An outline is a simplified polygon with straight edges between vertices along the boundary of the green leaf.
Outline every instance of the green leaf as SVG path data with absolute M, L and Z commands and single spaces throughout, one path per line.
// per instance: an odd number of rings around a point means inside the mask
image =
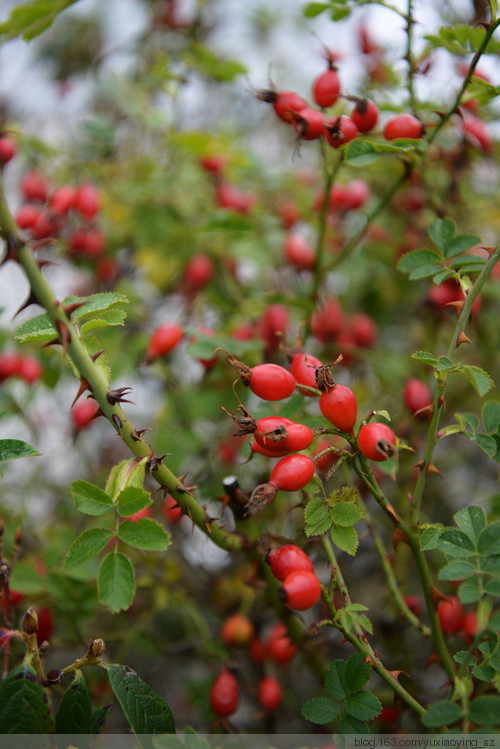
M 15 439 L 0 439 L 0 463 L 2 463 L 25 457 L 40 456 L 41 453 L 24 441 Z
M 352 503 L 346 502 L 339 502 L 332 507 L 331 514 L 334 521 L 337 525 L 348 527 L 353 525 L 359 521 L 363 516 L 358 506 Z
M 106 666 L 110 684 L 117 699 L 134 734 L 148 734 L 175 733 L 175 726 L 172 713 L 166 701 L 138 676 L 136 672 L 124 665 L 110 664 Z
M 485 430 L 488 433 L 493 433 L 498 431 L 500 427 L 500 401 L 489 401 L 483 406 L 482 417 Z
M 410 356 L 417 361 L 421 361 L 431 366 L 436 366 L 438 360 L 436 356 L 428 352 L 422 351 L 417 351 Z
M 492 580 L 485 585 L 485 590 L 486 594 L 497 597 L 500 597 L 500 580 Z
M 483 594 L 480 578 L 476 576 L 468 579 L 460 585 L 457 592 L 460 602 L 464 604 L 475 603 L 482 598 Z
M 480 534 L 477 545 L 479 553 L 482 555 L 490 556 L 500 554 L 500 521 L 497 521 L 486 527 Z
M 438 548 L 440 536 L 443 529 L 443 526 L 432 526 L 425 529 L 422 533 L 420 540 L 420 546 L 421 550 L 426 551 L 432 550 Z
M 324 534 L 331 526 L 333 521 L 328 507 L 321 497 L 315 497 L 306 504 L 304 515 L 305 519 L 305 534 L 308 537 Z
M 439 570 L 438 579 L 443 580 L 460 580 L 468 578 L 476 573 L 476 569 L 473 563 L 462 560 L 454 561 L 446 565 Z
M 345 670 L 345 682 L 348 689 L 352 692 L 356 692 L 361 689 L 368 680 L 370 678 L 371 668 L 370 664 L 365 662 L 362 653 L 356 652 L 347 660 Z M 368 718 L 361 718 L 362 720 L 366 720 Z
M 443 250 L 444 254 L 447 259 L 452 258 L 460 254 L 465 252 L 480 243 L 481 241 L 479 237 L 471 235 L 461 234 L 454 237 L 444 244 Z M 477 261 L 478 260 L 482 260 L 483 265 L 485 261 L 481 258 L 470 256 L 470 259 Z
M 473 542 L 476 543 L 480 534 L 487 524 L 487 519 L 485 511 L 479 506 L 472 505 L 458 511 L 454 516 L 455 521 L 462 531 L 466 533 Z
M 442 531 L 439 541 L 438 546 L 444 554 L 454 557 L 467 557 L 474 553 L 475 548 L 473 543 L 466 533 L 457 529 L 450 528 Z
M 83 323 L 81 327 L 81 333 L 83 337 L 93 330 L 109 326 L 116 326 L 123 325 L 126 317 L 126 312 L 123 310 L 116 310 L 112 309 L 100 314 L 99 317 L 93 318 Z
M 9 673 L 0 684 L 0 734 L 49 734 L 52 730 L 52 720 L 48 706 L 46 693 L 32 668 L 23 663 Z
M 94 711 L 92 715 L 92 719 L 91 734 L 95 736 L 96 735 L 100 734 L 103 730 L 112 706 L 113 705 L 109 704 L 101 708 Z
M 333 541 L 337 547 L 352 556 L 355 556 L 359 543 L 359 539 L 357 531 L 352 527 L 345 527 L 334 525 L 331 530 L 331 536 Z
M 332 7 L 330 3 L 310 2 L 305 7 L 303 10 L 303 15 L 307 18 L 311 18 L 315 17 L 320 14 L 326 10 L 328 10 Z
M 327 690 L 332 697 L 337 700 L 345 699 L 349 692 L 346 681 L 345 674 L 347 662 L 339 659 L 338 659 L 330 663 L 325 676 L 325 685 Z
M 495 676 L 495 669 L 487 664 L 481 664 L 483 665 L 473 667 L 472 673 L 474 677 L 482 681 L 488 682 L 492 681 Z
M 323 725 L 337 720 L 340 715 L 340 710 L 339 706 L 327 698 L 318 697 L 308 700 L 302 707 L 302 716 L 308 720 L 317 724 Z
M 100 488 L 84 480 L 80 480 L 72 483 L 71 493 L 74 499 L 77 509 L 83 513 L 94 516 L 100 516 L 104 514 L 114 507 L 113 500 Z
M 462 274 L 480 272 L 484 267 L 486 260 L 475 256 L 467 255 L 465 256 L 460 256 L 456 257 L 449 262 L 449 268 L 462 273 Z
M 129 300 L 125 295 L 115 292 L 100 293 L 84 298 L 73 296 L 65 298 L 64 304 L 76 303 L 80 301 L 84 303 L 74 311 L 71 316 L 74 321 L 81 322 L 88 318 L 106 318 L 102 313 L 109 311 L 118 306 L 127 304 Z M 119 314 L 125 314 L 124 310 L 113 310 Z
M 460 708 L 457 704 L 446 701 L 442 701 L 434 704 L 427 710 L 422 719 L 423 724 L 427 727 L 434 728 L 450 725 L 458 721 L 461 717 L 462 713 Z
M 372 163 L 378 159 L 382 154 L 393 154 L 404 155 L 416 151 L 423 152 L 427 145 L 422 141 L 415 139 L 397 139 L 389 143 L 361 140 L 355 140 L 350 142 L 345 149 L 345 161 L 351 165 L 361 167 Z M 338 17 L 333 20 L 339 20 Z
M 375 695 L 368 691 L 363 690 L 348 696 L 344 702 L 344 709 L 347 714 L 359 720 L 364 721 L 372 720 L 381 712 L 382 708 L 380 701 Z
M 492 555 L 481 558 L 481 570 L 486 573 L 496 575 L 500 575 L 500 555 Z
M 92 713 L 90 697 L 87 688 L 82 672 L 77 670 L 74 675 L 74 679 L 67 689 L 62 698 L 57 711 L 55 722 L 55 732 L 59 734 L 86 734 L 90 733 L 92 725 Z
M 453 657 L 456 662 L 462 665 L 472 666 L 476 664 L 476 659 L 474 655 L 468 651 L 464 650 L 462 651 L 458 651 Z
M 36 570 L 24 563 L 17 561 L 9 575 L 9 582 L 12 589 L 24 594 L 30 595 L 37 594 L 43 591 L 45 586 L 43 579 Z
M 421 268 L 432 267 L 439 271 L 441 267 L 441 259 L 438 253 L 433 250 L 421 249 L 409 251 L 403 254 L 397 264 L 397 269 L 405 273 L 411 273 L 416 271 Z
M 33 342 L 45 342 L 58 337 L 57 332 L 50 319 L 47 313 L 43 313 L 27 320 L 17 329 L 15 336 L 16 340 L 22 343 Z
M 120 492 L 117 498 L 117 510 L 119 515 L 123 517 L 128 517 L 144 509 L 153 503 L 150 494 L 140 487 L 129 486 L 129 487 Z
M 452 26 L 444 26 L 440 28 L 437 34 L 424 35 L 424 38 L 429 42 L 426 53 L 435 48 L 444 48 L 453 54 L 462 56 L 477 51 L 484 41 L 485 31 L 484 27 L 475 27 L 468 25 L 460 24 L 456 24 Z M 497 52 L 499 45 L 493 38 L 488 43 L 486 50 L 489 53 L 493 54 Z
M 143 484 L 146 464 L 146 459 L 138 460 L 134 458 L 122 461 L 113 467 L 109 474 L 105 489 L 106 493 L 110 496 L 113 501 L 117 501 L 119 493 L 129 487 L 142 488 Z
M 475 433 L 479 426 L 479 421 L 478 417 L 474 414 L 470 413 L 463 413 L 465 414 L 456 413 L 455 417 L 463 432 L 471 439 L 475 439 Z
M 68 549 L 63 565 L 63 570 L 68 570 L 83 564 L 98 555 L 114 535 L 109 530 L 96 528 L 87 530 L 78 536 Z
M 491 458 L 495 458 L 497 451 L 498 446 L 495 437 L 482 433 L 476 433 L 476 441 L 481 450 L 487 454 Z
M 118 538 L 132 547 L 146 550 L 157 551 L 163 551 L 169 546 L 169 535 L 158 522 L 150 518 L 141 518 L 136 521 L 128 520 L 121 523 L 118 532 Z
M 438 370 L 436 371 L 444 371 L 449 369 L 453 367 L 453 363 L 449 358 L 445 356 L 441 356 L 438 360 L 436 369 Z
M 448 217 L 443 219 L 435 219 L 430 225 L 428 233 L 430 238 L 440 251 L 444 253 L 445 247 L 447 246 L 454 236 L 456 228 L 454 221 Z
M 368 726 L 364 722 L 359 720 L 352 716 L 344 714 L 340 720 L 339 726 L 342 734 L 365 734 L 370 733 Z
M 490 375 L 479 367 L 470 365 L 460 365 L 456 370 L 463 373 L 481 397 L 482 397 L 495 385 Z
M 18 6 L 12 9 L 9 19 L 0 25 L 0 41 L 4 41 L 21 36 L 26 41 L 30 41 L 45 31 L 52 25 L 58 14 L 76 2 L 76 0 L 31 0 L 33 1 Z
M 419 280 L 424 278 L 433 277 L 442 272 L 442 265 L 434 264 L 426 264 L 428 265 L 423 265 L 416 269 L 410 272 L 409 277 L 410 280 Z
M 485 695 L 474 698 L 471 702 L 469 708 L 469 719 L 474 723 L 480 726 L 500 726 L 500 696 L 489 695 Z
M 108 607 L 112 613 L 128 609 L 132 602 L 135 594 L 135 581 L 133 568 L 128 558 L 121 553 L 117 553 L 111 552 L 103 559 L 98 572 L 97 585 L 99 601 Z

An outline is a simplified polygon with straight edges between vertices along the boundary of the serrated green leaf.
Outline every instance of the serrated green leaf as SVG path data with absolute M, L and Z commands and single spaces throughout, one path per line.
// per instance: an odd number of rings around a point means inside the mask
M 303 15 L 307 18 L 311 18 L 315 17 L 325 11 L 331 9 L 331 3 L 311 2 L 304 7 L 303 11 Z
M 150 518 L 141 518 L 136 521 L 132 520 L 127 520 L 121 523 L 117 534 L 119 539 L 131 546 L 135 548 L 153 551 L 163 551 L 169 546 L 169 535 L 158 522 Z
M 455 234 L 456 226 L 453 220 L 449 218 L 445 218 L 443 219 L 435 219 L 431 224 L 429 228 L 429 236 L 433 242 L 438 248 L 440 251 L 444 253 L 445 248 L 451 241 Z
M 433 705 L 427 710 L 422 719 L 423 724 L 427 727 L 434 728 L 451 725 L 456 722 L 461 718 L 462 714 L 460 707 L 457 704 L 446 701 L 442 701 Z
M 443 527 L 441 526 L 433 526 L 425 529 L 422 533 L 420 539 L 420 546 L 421 550 L 426 551 L 432 550 L 438 548 L 439 540 Z
M 108 530 L 95 528 L 87 530 L 80 534 L 71 545 L 66 555 L 63 565 L 64 570 L 68 570 L 83 564 L 99 554 L 114 535 Z
M 427 145 L 422 141 L 415 139 L 397 139 L 389 143 L 377 141 L 359 140 L 352 141 L 345 147 L 345 161 L 352 166 L 365 166 L 374 162 L 382 155 L 387 154 L 406 154 L 415 151 L 423 152 Z
M 74 499 L 76 507 L 81 512 L 93 516 L 100 516 L 104 514 L 114 507 L 113 500 L 100 488 L 84 480 L 80 480 L 71 484 L 71 493 Z
M 52 720 L 47 701 L 45 690 L 42 686 L 33 669 L 25 664 L 21 664 L 10 672 L 0 684 L 0 734 L 49 734 L 52 730 Z
M 447 555 L 453 557 L 467 557 L 474 553 L 475 547 L 468 535 L 460 530 L 451 528 L 443 530 L 440 536 L 438 547 Z
M 108 312 L 102 313 L 97 317 L 91 319 L 83 323 L 81 327 L 81 333 L 84 337 L 93 330 L 109 326 L 116 326 L 123 325 L 126 317 L 126 314 L 124 310 L 109 310 Z
M 484 426 L 486 433 L 493 433 L 498 431 L 500 427 L 500 401 L 491 400 L 484 404 L 482 412 L 482 417 Z
M 480 726 L 496 726 L 500 725 L 500 696 L 494 695 L 482 695 L 471 700 L 469 708 L 469 719 L 474 723 Z
M 151 505 L 152 501 L 150 494 L 141 487 L 130 486 L 120 492 L 117 498 L 117 508 L 118 514 L 122 517 L 129 517 Z
M 486 573 L 496 575 L 500 575 L 500 555 L 492 555 L 490 556 L 486 556 L 480 560 L 481 566 L 481 570 Z
M 463 372 L 480 396 L 483 396 L 495 385 L 490 375 L 479 367 L 470 365 L 460 365 L 457 369 L 457 371 Z
M 444 244 L 443 249 L 444 254 L 447 259 L 452 258 L 467 251 L 481 242 L 480 238 L 472 235 L 461 234 L 453 237 Z M 481 258 L 471 258 L 477 260 Z
M 92 711 L 90 698 L 82 672 L 78 670 L 74 674 L 74 678 L 72 682 L 68 687 L 62 698 L 58 708 L 55 720 L 55 731 L 59 734 L 86 734 L 90 733 L 92 725 Z
M 479 421 L 478 417 L 474 414 L 470 413 L 466 413 L 462 414 L 455 414 L 455 416 L 460 425 L 467 434 L 475 434 L 475 433 L 479 427 Z
M 454 272 L 447 269 L 444 269 L 437 273 L 433 277 L 433 283 L 436 285 L 440 285 L 444 281 L 455 276 Z
M 124 554 L 111 552 L 103 559 L 99 569 L 97 581 L 97 586 L 99 601 L 108 607 L 112 614 L 119 611 L 128 609 L 132 602 L 135 594 L 135 582 L 134 571 L 131 562 Z
M 57 331 L 52 324 L 48 314 L 44 313 L 27 320 L 18 328 L 15 335 L 15 339 L 21 343 L 36 342 L 45 342 L 58 337 Z
M 500 521 L 496 521 L 488 526 L 480 533 L 477 544 L 478 550 L 481 555 L 491 556 L 493 555 L 500 554 Z
M 345 698 L 349 692 L 346 682 L 345 675 L 346 665 L 346 661 L 338 659 L 330 663 L 325 675 L 325 685 L 328 692 L 334 699 L 341 700 Z
M 336 525 L 333 525 L 331 529 L 331 537 L 333 541 L 338 548 L 352 556 L 355 556 L 359 543 L 359 539 L 357 531 L 352 527 L 344 527 Z
M 0 24 L 0 40 L 3 41 L 21 36 L 26 41 L 30 41 L 48 29 L 61 12 L 76 2 L 76 0 L 32 0 L 32 2 L 27 2 L 12 9 L 10 16 L 4 23 Z
M 411 273 L 422 267 L 427 268 L 425 267 L 431 266 L 436 268 L 436 270 L 440 270 L 441 266 L 441 259 L 438 253 L 434 250 L 422 249 L 416 249 L 404 253 L 397 264 L 397 269 L 405 273 Z
M 352 692 L 358 692 L 366 683 L 370 677 L 371 669 L 370 664 L 365 662 L 364 657 L 361 653 L 357 652 L 350 656 L 346 663 L 345 672 L 345 682 L 348 689 Z M 360 718 L 363 720 L 367 720 L 367 718 Z
M 423 265 L 409 273 L 409 280 L 418 280 L 429 277 L 434 276 L 442 271 L 442 265 L 434 264 L 426 264 L 428 265 Z
M 423 35 L 428 42 L 426 53 L 437 48 L 444 48 L 453 54 L 462 56 L 477 51 L 484 41 L 485 29 L 482 27 L 460 24 L 456 24 L 452 26 L 444 26 L 440 28 L 437 34 Z M 486 51 L 492 54 L 497 53 L 500 45 L 492 38 L 487 45 Z
M 127 666 L 109 663 L 106 667 L 110 684 L 128 722 L 134 734 L 175 734 L 175 726 L 173 716 L 170 708 L 163 698 L 138 676 L 138 674 Z
M 454 519 L 460 529 L 468 535 L 475 544 L 480 534 L 487 524 L 487 517 L 485 511 L 480 506 L 471 505 L 471 506 L 463 508 L 454 515 Z
M 480 272 L 484 267 L 486 260 L 481 258 L 470 256 L 459 256 L 449 261 L 449 268 L 455 271 L 460 271 L 462 274 Z
M 481 599 L 483 595 L 483 591 L 480 578 L 476 576 L 468 579 L 459 586 L 457 593 L 460 602 L 464 604 L 475 603 Z
M 476 441 L 481 450 L 487 454 L 491 458 L 495 458 L 497 451 L 497 442 L 493 436 L 478 432 L 476 435 Z
M 368 691 L 363 690 L 348 696 L 344 702 L 344 708 L 346 713 L 352 717 L 362 721 L 368 721 L 373 719 L 381 712 L 382 708 L 380 701 L 375 695 Z
M 439 570 L 438 579 L 443 580 L 460 580 L 468 578 L 476 573 L 476 568 L 474 564 L 463 560 L 459 560 L 450 563 L 444 566 Z
M 411 355 L 411 358 L 421 361 L 431 366 L 435 366 L 438 360 L 436 356 L 428 352 L 422 351 L 418 351 Z
M 122 461 L 111 469 L 106 484 L 105 491 L 111 497 L 113 501 L 117 500 L 119 493 L 129 487 L 142 488 L 144 479 L 146 463 L 146 459 L 138 460 L 134 458 Z
M 74 310 L 71 315 L 72 319 L 77 322 L 81 322 L 87 318 L 102 317 L 102 313 L 109 311 L 119 306 L 128 304 L 128 299 L 125 295 L 115 292 L 104 292 L 85 297 L 70 296 L 63 299 L 63 304 L 67 305 L 82 302 L 81 306 Z M 125 314 L 124 310 L 119 311 Z
M 331 526 L 333 521 L 328 507 L 321 497 L 315 497 L 306 504 L 304 515 L 305 519 L 305 534 L 308 537 L 324 534 Z
M 110 711 L 112 706 L 113 705 L 109 704 L 101 708 L 94 711 L 92 717 L 91 734 L 94 736 L 99 735 L 103 730 L 107 720 Z
M 0 439 L 0 463 L 2 463 L 26 457 L 40 456 L 42 454 L 29 444 L 21 440 L 13 439 Z
M 344 714 L 340 720 L 339 724 L 340 730 L 343 734 L 365 734 L 370 733 L 368 726 L 363 722 L 352 716 Z
M 445 356 L 441 356 L 438 360 L 437 365 L 437 371 L 444 371 L 453 367 L 453 363 L 449 358 Z
M 340 710 L 339 706 L 327 698 L 318 697 L 308 700 L 302 707 L 302 716 L 308 720 L 319 725 L 324 725 L 328 723 L 336 721 L 340 715 Z
M 332 506 L 331 515 L 335 524 L 347 527 L 351 526 L 358 522 L 363 516 L 358 506 L 352 503 L 346 502 L 340 502 Z

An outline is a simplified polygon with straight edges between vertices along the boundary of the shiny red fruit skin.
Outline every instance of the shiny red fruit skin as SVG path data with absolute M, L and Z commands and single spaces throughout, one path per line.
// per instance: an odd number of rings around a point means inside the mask
M 296 132 L 299 139 L 306 140 L 314 140 L 320 137 L 324 131 L 324 116 L 322 112 L 316 109 L 306 107 L 293 117 L 292 124 Z
M 163 502 L 161 510 L 163 515 L 170 523 L 174 524 L 178 523 L 183 512 L 172 495 L 167 493 Z
M 284 257 L 289 264 L 294 266 L 299 270 L 311 270 L 314 268 L 316 259 L 316 251 L 300 234 L 293 232 L 289 232 L 286 237 L 283 248 Z
M 416 139 L 422 138 L 423 128 L 421 123 L 415 116 L 408 114 L 399 114 L 389 120 L 386 124 L 383 131 L 385 139 L 390 141 L 401 138 Z
M 375 126 L 377 124 L 379 113 L 378 109 L 374 102 L 368 99 L 362 99 L 357 103 L 355 108 L 351 114 L 351 119 L 356 126 L 359 132 L 364 133 L 371 131 Z
M 140 519 L 145 518 L 151 518 L 151 508 L 152 507 L 148 506 L 126 518 L 126 520 L 133 522 L 139 522 Z
M 437 608 L 438 618 L 442 629 L 445 634 L 453 634 L 457 632 L 462 628 L 464 617 L 464 613 L 462 605 L 457 596 L 450 596 L 449 600 L 440 601 Z
M 221 629 L 221 638 L 225 645 L 229 647 L 243 647 L 248 645 L 254 637 L 255 631 L 255 627 L 248 617 L 240 613 L 235 613 L 227 618 L 223 623 Z
M 87 428 L 92 422 L 92 418 L 98 409 L 98 408 L 94 400 L 87 400 L 81 401 L 74 406 L 71 412 L 71 418 L 73 426 L 77 431 Z
M 256 420 L 256 424 L 257 428 L 254 434 L 254 437 L 259 446 L 272 453 L 279 453 L 283 451 L 290 451 L 285 446 L 285 438 L 284 429 L 282 439 L 278 434 L 273 435 L 268 433 L 283 428 L 287 430 L 289 426 L 295 423 L 286 417 L 270 416 Z
M 267 642 L 267 655 L 278 663 L 284 665 L 292 659 L 297 650 L 297 646 L 289 637 L 287 628 L 282 622 L 278 622 L 273 628 L 269 634 Z
M 326 124 L 330 129 L 325 126 L 325 133 L 328 143 L 334 148 L 338 148 L 356 138 L 358 131 L 357 127 L 351 119 L 345 115 L 341 115 L 340 117 L 336 117 L 328 121 Z M 331 128 L 336 128 L 332 133 Z
M 478 631 L 477 612 L 475 611 L 471 611 L 464 615 L 462 622 L 462 631 L 466 636 L 475 637 Z
M 252 453 L 256 453 L 265 457 L 272 458 L 276 458 L 283 457 L 289 455 L 291 451 L 284 448 L 280 448 L 276 450 L 267 449 L 260 444 L 255 440 L 250 441 L 250 449 Z
M 274 484 L 278 490 L 287 491 L 296 491 L 301 489 L 306 486 L 313 477 L 315 470 L 314 462 L 308 456 L 299 454 L 293 454 L 285 457 L 278 461 L 271 472 L 270 483 Z
M 184 332 L 181 326 L 176 323 L 166 323 L 155 329 L 150 339 L 147 351 L 147 359 L 150 360 L 163 356 L 171 352 L 180 342 L 184 336 Z
M 356 421 L 357 415 L 357 403 L 355 395 L 351 389 L 337 383 L 333 388 L 328 391 L 322 393 L 319 399 L 319 406 L 322 413 L 337 429 L 347 432 L 351 432 Z
M 294 392 L 296 385 L 296 380 L 290 371 L 279 365 L 271 363 L 264 363 L 252 368 L 249 386 L 252 392 L 264 400 L 271 401 L 277 401 L 288 397 Z
M 403 394 L 404 401 L 406 406 L 411 413 L 414 414 L 421 409 L 433 403 L 433 397 L 430 388 L 423 381 L 416 378 L 410 378 L 405 384 Z
M 278 709 L 282 702 L 283 696 L 283 691 L 280 682 L 275 677 L 267 676 L 262 679 L 258 684 L 257 697 L 259 703 L 265 710 L 272 711 Z
M 337 100 L 341 90 L 340 77 L 335 69 L 330 69 L 317 76 L 313 83 L 312 91 L 314 100 L 319 107 L 331 107 Z
M 371 460 L 379 462 L 385 461 L 388 457 L 385 453 L 377 451 L 377 445 L 379 441 L 384 440 L 394 447 L 396 446 L 396 438 L 394 433 L 390 427 L 385 424 L 376 422 L 372 422 L 361 427 L 357 437 L 357 441 L 359 449 L 364 456 Z
M 270 567 L 273 574 L 278 580 L 283 581 L 289 573 L 295 570 L 304 570 L 314 572 L 313 564 L 305 552 L 294 544 L 286 544 L 280 547 L 272 549 L 266 554 L 266 560 Z
M 300 569 L 290 572 L 284 580 L 279 592 L 279 596 L 291 608 L 298 611 L 306 610 L 315 605 L 321 594 L 321 586 L 319 581 L 314 572 Z
M 286 427 L 287 435 L 282 445 L 288 450 L 294 452 L 299 452 L 308 448 L 312 443 L 314 439 L 314 433 L 308 426 L 294 422 Z
M 308 107 L 308 103 L 296 93 L 291 91 L 282 91 L 277 94 L 273 103 L 273 107 L 277 115 L 285 122 L 292 122 L 293 117 L 292 113 L 296 113 Z
M 215 679 L 210 690 L 210 705 L 212 710 L 218 717 L 225 718 L 230 716 L 237 710 L 239 702 L 239 686 L 237 681 L 233 674 L 225 667 Z
M 74 196 L 73 205 L 74 209 L 86 218 L 91 219 L 95 217 L 100 210 L 101 204 L 100 197 L 97 189 L 92 183 L 84 183 L 77 188 Z
M 0 165 L 4 165 L 12 159 L 16 155 L 17 151 L 17 145 L 15 141 L 11 138 L 7 137 L 0 137 Z
M 316 369 L 322 367 L 323 363 L 316 356 L 302 352 L 294 355 L 291 362 L 290 369 L 298 384 L 309 386 L 307 387 L 317 388 L 316 379 Z M 316 395 L 306 390 L 302 390 L 298 387 L 304 394 L 314 397 Z

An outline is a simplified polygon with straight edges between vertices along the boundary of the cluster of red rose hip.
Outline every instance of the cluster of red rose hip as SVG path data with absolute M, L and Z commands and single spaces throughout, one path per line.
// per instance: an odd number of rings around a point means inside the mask
M 266 555 L 266 560 L 273 574 L 282 584 L 280 595 L 290 607 L 296 610 L 304 610 L 312 607 L 320 597 L 321 587 L 319 580 L 314 573 L 313 564 L 305 552 L 294 544 L 288 544 L 269 550 Z M 228 648 L 246 647 L 249 656 L 254 663 L 260 666 L 271 660 L 280 665 L 286 665 L 296 653 L 297 646 L 291 639 L 283 621 L 275 624 L 264 640 L 256 634 L 254 624 L 245 614 L 235 613 L 225 620 L 221 629 L 221 639 Z M 220 718 L 227 718 L 237 710 L 240 698 L 240 686 L 235 674 L 225 665 L 215 679 L 210 690 L 210 702 L 213 712 Z M 283 697 L 283 689 L 279 680 L 273 675 L 267 674 L 259 681 L 257 689 L 257 699 L 260 706 L 267 711 L 273 711 L 280 707 Z

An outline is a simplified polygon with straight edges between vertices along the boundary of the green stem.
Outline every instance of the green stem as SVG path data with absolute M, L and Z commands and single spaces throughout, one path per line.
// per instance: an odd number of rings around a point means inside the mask
M 344 154 L 340 153 L 338 158 L 332 169 L 329 168 L 325 145 L 322 138 L 320 142 L 324 167 L 324 182 L 323 197 L 319 219 L 319 223 L 316 247 L 316 256 L 313 277 L 313 285 L 311 295 L 312 300 L 317 300 L 319 288 L 322 281 L 323 262 L 326 228 L 327 218 L 329 206 L 331 188 L 336 177 L 343 163 Z
M 15 225 L 6 203 L 1 186 L 0 187 L 0 227 L 8 247 L 14 248 L 15 258 L 23 268 L 38 303 L 44 308 L 62 340 L 61 331 L 65 332 L 67 353 L 79 374 L 88 384 L 93 396 L 105 417 L 109 420 L 121 438 L 136 458 L 149 460 L 150 473 L 158 483 L 169 492 L 197 526 L 220 548 L 230 551 L 241 550 L 246 543 L 242 535 L 226 533 L 189 492 L 166 464 L 155 459 L 151 449 L 141 437 L 118 403 L 112 404 L 108 398 L 110 390 L 104 374 L 89 354 L 79 334 L 77 327 L 72 321 L 43 275 L 31 249 L 18 239 Z
M 416 103 L 414 83 L 414 77 L 415 69 L 413 57 L 413 27 L 415 23 L 413 15 L 413 0 L 408 0 L 408 10 L 406 18 L 407 44 L 405 56 L 408 65 L 407 78 L 407 85 L 409 96 L 411 113 L 416 114 Z

